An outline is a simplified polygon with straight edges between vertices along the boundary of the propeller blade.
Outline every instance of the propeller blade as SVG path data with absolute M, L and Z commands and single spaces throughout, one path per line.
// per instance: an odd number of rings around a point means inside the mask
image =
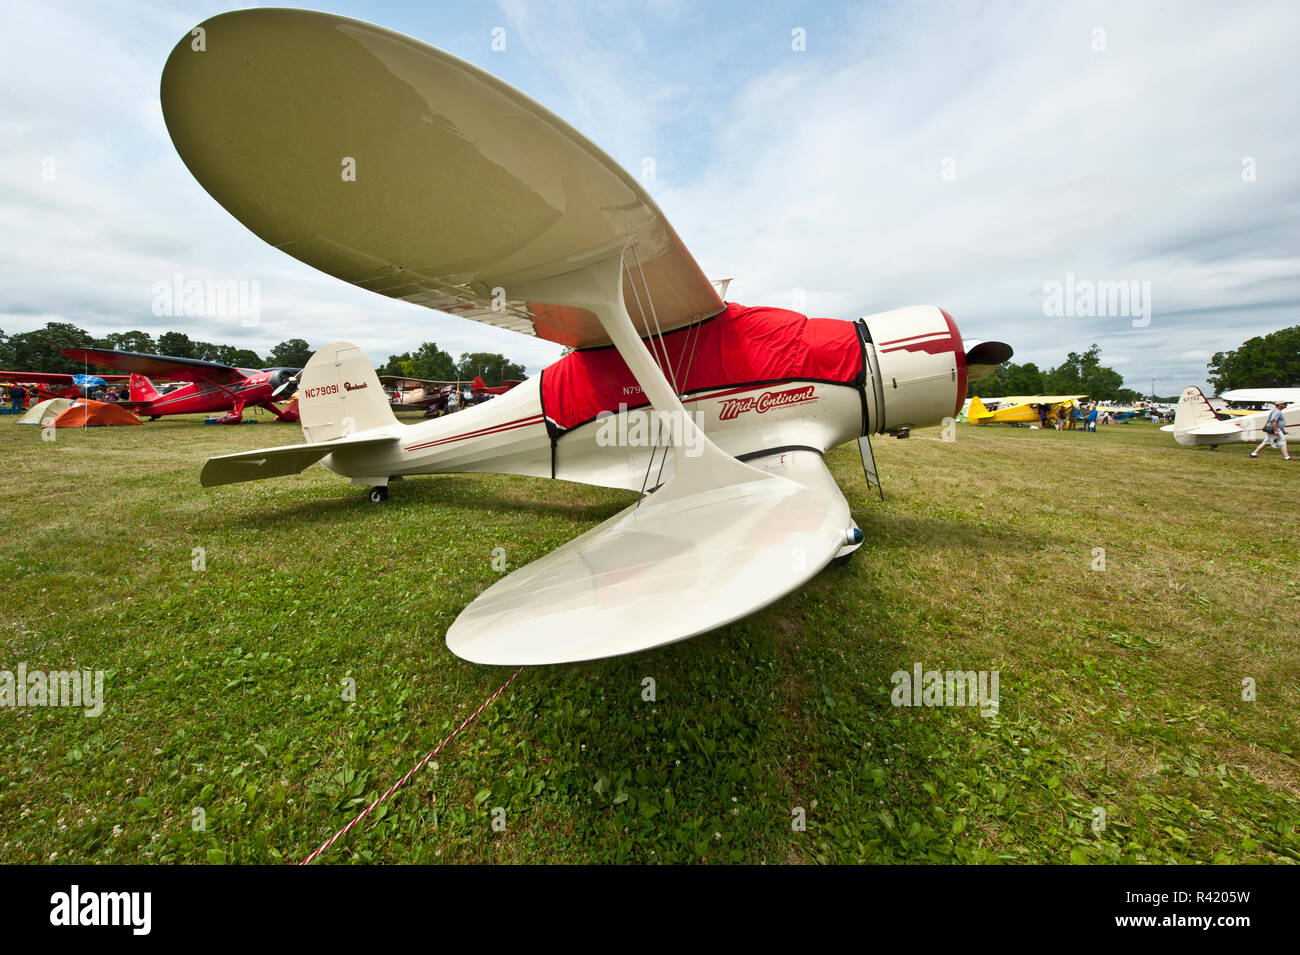
M 967 369 L 968 379 L 974 381 L 991 373 L 1001 364 L 1009 360 L 1014 354 L 1012 347 L 1005 343 L 994 341 L 984 341 L 974 346 L 968 350 L 965 357 Z
M 292 394 L 292 391 L 297 389 L 301 376 L 301 371 L 298 374 L 285 382 L 273 391 L 272 396 L 272 400 L 279 400 L 282 395 Z

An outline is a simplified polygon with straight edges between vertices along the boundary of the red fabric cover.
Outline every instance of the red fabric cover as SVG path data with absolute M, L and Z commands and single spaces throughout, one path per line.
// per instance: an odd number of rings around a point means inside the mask
M 678 370 L 678 386 L 685 393 L 731 386 L 794 380 L 811 380 L 853 384 L 862 370 L 862 352 L 853 322 L 811 317 L 789 310 L 766 307 L 747 307 L 732 303 L 721 314 L 696 326 L 669 333 L 664 337 L 669 366 Z M 544 415 L 565 431 L 593 419 L 603 411 L 617 412 L 621 403 L 632 409 L 648 403 L 618 351 L 611 347 L 574 352 L 544 370 L 542 385 Z M 646 342 L 661 369 L 665 364 L 658 338 Z M 687 365 L 686 382 L 680 380 Z

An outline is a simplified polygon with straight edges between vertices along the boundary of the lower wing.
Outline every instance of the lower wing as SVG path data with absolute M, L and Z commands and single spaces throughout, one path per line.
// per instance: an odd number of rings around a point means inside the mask
M 735 621 L 798 588 L 860 538 L 844 498 L 817 451 L 795 449 L 748 462 L 780 478 L 745 481 L 673 495 L 672 482 L 583 535 L 495 583 L 464 610 L 446 634 L 449 649 L 471 662 L 504 665 L 567 663 L 635 652 L 678 641 Z

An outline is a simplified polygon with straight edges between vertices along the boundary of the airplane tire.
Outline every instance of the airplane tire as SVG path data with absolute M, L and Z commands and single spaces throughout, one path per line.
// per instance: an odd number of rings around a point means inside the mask
M 388 499 L 388 491 L 387 487 L 381 486 L 376 486 L 371 489 L 368 496 L 371 503 L 382 503 Z
M 840 557 L 833 558 L 831 562 L 831 566 L 841 567 L 847 565 L 855 552 L 851 552 Z

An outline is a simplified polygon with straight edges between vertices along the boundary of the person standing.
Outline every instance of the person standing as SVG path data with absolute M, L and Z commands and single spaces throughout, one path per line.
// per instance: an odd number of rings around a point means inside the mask
M 1266 446 L 1271 446 L 1279 449 L 1283 456 L 1284 460 L 1291 460 L 1287 447 L 1286 434 L 1286 423 L 1284 410 L 1287 406 L 1287 402 L 1277 402 L 1269 414 L 1263 429 L 1265 435 L 1264 439 L 1250 455 L 1253 459 L 1258 457 L 1258 453 Z

